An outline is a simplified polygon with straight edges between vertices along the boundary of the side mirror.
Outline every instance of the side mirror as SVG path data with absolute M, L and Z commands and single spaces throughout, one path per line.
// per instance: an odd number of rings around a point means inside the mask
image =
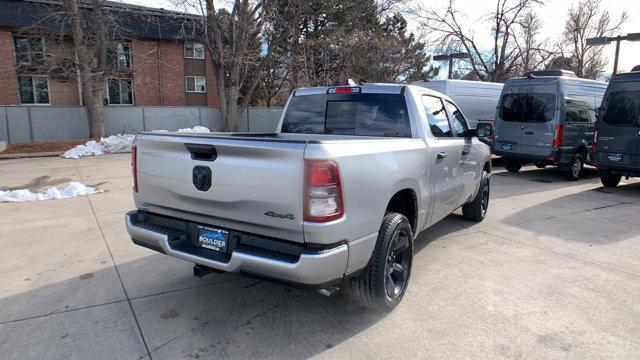
M 489 123 L 479 123 L 477 126 L 476 130 L 477 136 L 482 138 L 487 137 L 493 135 L 493 125 Z

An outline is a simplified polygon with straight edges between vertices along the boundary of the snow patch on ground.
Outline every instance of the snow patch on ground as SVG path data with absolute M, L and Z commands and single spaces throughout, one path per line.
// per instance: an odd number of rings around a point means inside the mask
M 86 156 L 97 156 L 107 154 L 130 152 L 135 136 L 130 134 L 120 134 L 102 138 L 98 143 L 94 140 L 89 141 L 82 145 L 78 145 L 62 154 L 62 157 L 70 159 L 77 159 Z M 179 129 L 176 131 L 186 133 L 207 133 L 211 131 L 208 128 L 203 126 L 194 126 L 196 127 Z M 166 132 L 166 130 L 154 130 L 158 132 Z
M 206 127 L 202 126 L 196 126 L 192 128 L 186 128 L 176 130 L 179 132 L 200 133 L 207 133 L 211 131 Z
M 0 190 L 0 203 L 5 202 L 16 202 L 39 201 L 57 199 L 61 199 L 94 194 L 104 192 L 102 190 L 85 185 L 79 182 L 70 182 L 68 186 L 64 188 L 58 188 L 54 187 L 50 188 L 44 192 L 34 193 L 28 189 L 23 189 L 7 191 Z

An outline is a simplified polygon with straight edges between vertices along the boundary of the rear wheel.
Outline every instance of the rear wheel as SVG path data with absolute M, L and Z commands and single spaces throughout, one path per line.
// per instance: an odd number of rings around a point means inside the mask
M 606 187 L 616 188 L 620 182 L 621 180 L 621 175 L 614 175 L 610 173 L 606 172 L 601 172 L 600 175 L 601 180 L 602 184 Z
M 572 161 L 569 168 L 563 170 L 564 177 L 570 181 L 576 181 L 580 178 L 584 165 L 584 157 L 580 154 L 574 154 Z
M 489 204 L 490 186 L 490 175 L 487 171 L 483 171 L 482 177 L 479 189 L 473 201 L 462 206 L 463 217 L 468 220 L 479 222 L 483 220 L 486 216 Z
M 520 160 L 508 158 L 503 158 L 503 161 L 505 169 L 509 172 L 515 173 L 519 171 L 520 170 L 522 166 L 522 162 Z
M 377 311 L 389 311 L 399 304 L 405 294 L 411 272 L 413 253 L 413 233 L 409 222 L 404 215 L 396 213 L 387 213 L 384 218 L 372 256 L 368 266 L 360 275 L 349 280 L 350 293 L 357 302 L 364 306 Z

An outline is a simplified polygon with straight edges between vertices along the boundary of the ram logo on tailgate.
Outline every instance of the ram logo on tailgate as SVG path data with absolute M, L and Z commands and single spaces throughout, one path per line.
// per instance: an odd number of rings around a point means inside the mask
M 193 183 L 197 190 L 202 191 L 207 191 L 211 187 L 212 175 L 211 169 L 209 167 L 201 166 L 197 166 L 193 168 Z

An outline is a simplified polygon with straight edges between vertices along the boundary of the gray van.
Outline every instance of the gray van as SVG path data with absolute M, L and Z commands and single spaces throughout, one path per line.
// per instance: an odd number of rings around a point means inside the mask
M 580 177 L 584 163 L 589 163 L 596 119 L 595 109 L 600 105 L 608 83 L 578 78 L 571 72 L 564 70 L 545 70 L 526 73 L 521 77 L 510 79 L 505 84 L 497 110 L 495 134 L 494 153 L 502 157 L 506 169 L 510 172 L 517 172 L 525 163 L 534 163 L 539 169 L 551 165 L 557 165 L 568 180 L 576 180 Z
M 603 185 L 609 187 L 617 187 L 622 177 L 640 176 L 640 154 L 639 150 L 640 132 L 640 68 L 636 71 L 617 75 L 613 77 L 607 89 L 598 117 L 594 148 L 596 166 L 598 167 Z

